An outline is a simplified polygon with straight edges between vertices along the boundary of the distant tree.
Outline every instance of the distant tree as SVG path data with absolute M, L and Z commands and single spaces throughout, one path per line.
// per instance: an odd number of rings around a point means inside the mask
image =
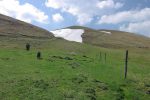
M 26 50 L 29 51 L 30 49 L 30 44 L 28 42 L 26 45 Z

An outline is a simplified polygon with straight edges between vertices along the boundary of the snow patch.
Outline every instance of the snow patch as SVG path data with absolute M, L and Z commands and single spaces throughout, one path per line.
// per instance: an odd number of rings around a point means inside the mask
M 78 42 L 82 43 L 82 37 L 81 37 L 84 32 L 84 30 L 82 29 L 61 29 L 59 30 L 51 31 L 54 35 L 56 37 L 61 37 L 67 40 L 72 41 Z
M 111 32 L 107 31 L 99 31 L 101 32 L 109 34 L 113 34 Z

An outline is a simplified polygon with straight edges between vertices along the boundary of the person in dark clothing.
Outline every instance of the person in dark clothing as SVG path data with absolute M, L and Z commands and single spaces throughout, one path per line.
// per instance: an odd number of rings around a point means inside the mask
M 41 52 L 37 52 L 37 59 L 42 59 L 41 56 Z
M 29 51 L 30 49 L 30 44 L 28 42 L 26 45 L 26 50 Z

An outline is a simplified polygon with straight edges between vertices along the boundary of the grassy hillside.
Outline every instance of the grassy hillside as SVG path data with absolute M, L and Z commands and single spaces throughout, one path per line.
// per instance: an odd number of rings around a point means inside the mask
M 77 29 L 84 29 L 85 31 L 86 32 L 82 35 L 83 39 L 83 42 L 89 44 L 98 46 L 108 48 L 148 48 L 146 49 L 150 48 L 150 38 L 139 35 L 132 33 L 125 32 L 113 30 L 95 30 L 90 28 L 79 26 L 72 26 L 68 28 Z M 111 34 L 105 33 L 102 31 L 111 32 Z
M 123 100 L 121 99 L 130 100 L 150 100 L 150 78 L 149 80 L 150 74 L 149 72 L 150 68 L 150 61 L 149 63 L 150 55 L 150 51 L 145 49 L 129 49 L 129 60 L 128 75 L 126 81 L 124 78 L 124 58 L 125 50 L 119 50 L 102 48 L 93 46 L 86 44 L 77 44 L 79 43 L 65 41 L 61 39 L 41 40 L 34 39 L 30 40 L 31 47 L 31 51 L 26 51 L 24 45 L 25 47 L 25 42 L 21 42 L 13 38 L 6 41 L 4 45 L 1 44 L 0 53 L 0 100 L 17 100 L 15 99 L 23 100 L 21 99 L 28 100 L 65 100 Z M 42 59 L 40 60 L 36 59 L 36 55 L 37 51 L 42 51 Z M 104 53 L 107 53 L 106 63 L 104 59 Z M 102 56 L 100 59 L 100 51 Z M 23 40 L 28 42 L 29 40 Z
M 71 42 L 64 40 L 60 38 L 55 38 L 48 32 L 44 30 L 34 26 L 13 19 L 8 17 L 0 16 L 0 100 L 149 100 L 150 98 L 150 51 L 148 45 L 150 39 L 144 37 L 121 32 L 117 33 L 118 31 L 112 32 L 112 35 L 111 35 L 87 28 L 83 27 L 82 28 L 86 29 L 86 33 L 83 36 L 85 43 L 81 44 L 82 43 Z M 129 50 L 129 62 L 127 79 L 124 79 L 124 57 L 126 48 Z M 25 48 L 26 43 L 30 43 L 31 47 L 31 51 L 26 51 Z M 36 55 L 39 50 L 42 54 L 42 59 L 37 59 Z M 105 59 L 105 53 L 106 55 L 106 62 Z M 126 37 L 128 40 L 127 42 Z M 118 48 L 120 49 L 113 49 Z
M 43 29 L 32 25 L 28 23 L 26 23 L 22 21 L 17 20 L 13 18 L 6 16 L 0 14 L 0 36 L 15 37 L 15 38 L 18 37 L 23 37 L 27 38 L 25 37 L 36 38 L 51 38 L 54 36 L 51 33 Z

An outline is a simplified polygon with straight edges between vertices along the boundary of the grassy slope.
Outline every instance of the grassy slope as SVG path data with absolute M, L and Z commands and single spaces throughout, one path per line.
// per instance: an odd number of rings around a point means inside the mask
M 51 38 L 54 36 L 51 33 L 46 30 L 43 29 L 36 26 L 34 26 L 28 23 L 26 23 L 22 21 L 17 20 L 13 18 L 3 15 L 0 14 L 0 36 L 15 37 L 24 37 L 39 38 Z
M 139 100 L 150 100 L 150 95 L 146 94 L 147 91 L 150 90 L 150 72 L 149 74 L 150 66 L 150 61 L 149 63 L 150 55 L 150 51 L 146 49 L 129 49 L 129 68 L 128 77 L 125 81 L 123 76 L 124 68 L 124 50 L 105 49 L 105 48 L 96 47 L 85 44 L 80 44 L 72 42 L 68 42 L 61 39 L 42 40 L 22 39 L 21 38 L 17 39 L 12 38 L 6 39 L 3 38 L 3 42 L 1 39 L 0 52 L 0 100 L 17 100 L 15 99 L 23 100 L 39 100 L 43 99 L 48 100 L 52 99 L 55 100 L 69 99 L 82 100 L 94 100 L 95 97 L 98 100 L 114 100 L 118 99 Z M 28 52 L 24 50 L 24 44 L 29 40 L 32 45 L 32 50 Z M 36 52 L 41 50 L 43 58 L 42 60 L 36 60 Z M 107 53 L 107 63 L 104 62 L 104 53 Z M 101 60 L 98 55 L 101 51 L 103 58 Z M 62 58 L 69 57 L 74 60 L 67 60 Z M 60 56 L 58 58 L 52 56 Z
M 150 38 L 149 38 L 135 34 L 126 32 L 119 31 L 113 30 L 96 30 L 85 27 L 79 26 L 73 26 L 68 28 L 77 29 L 84 29 L 85 31 L 86 32 L 82 35 L 83 39 L 84 44 L 85 43 L 94 45 L 102 47 L 111 48 L 134 48 L 132 47 L 137 48 L 150 48 Z M 106 33 L 100 32 L 102 31 L 107 31 L 112 33 L 111 35 Z

